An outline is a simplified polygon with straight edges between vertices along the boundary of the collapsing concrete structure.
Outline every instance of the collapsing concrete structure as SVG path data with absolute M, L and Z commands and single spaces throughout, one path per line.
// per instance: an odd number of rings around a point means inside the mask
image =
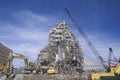
M 38 63 L 42 64 L 40 65 L 49 66 L 54 65 L 56 68 L 57 66 L 57 68 L 59 72 L 63 72 L 65 71 L 67 72 L 72 70 L 73 68 L 74 67 L 77 71 L 81 72 L 83 69 L 83 54 L 81 46 L 80 46 L 77 38 L 73 32 L 69 29 L 67 24 L 63 21 L 64 22 L 59 23 L 56 25 L 55 26 L 50 32 L 49 34 L 48 45 L 40 51 L 40 53 L 38 57 Z M 78 67 L 78 70 L 77 69 Z

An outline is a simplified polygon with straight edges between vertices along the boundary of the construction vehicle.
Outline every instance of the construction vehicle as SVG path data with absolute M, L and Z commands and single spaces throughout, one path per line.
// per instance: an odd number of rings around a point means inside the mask
M 33 62 L 29 62 L 27 57 L 23 55 L 18 53 L 13 53 L 16 55 L 13 55 L 13 58 L 21 59 L 24 60 L 25 64 L 24 70 L 27 72 L 28 71 L 30 71 L 31 74 L 35 69 L 36 73 L 39 73 L 40 69 L 40 65 Z
M 116 80 L 120 80 L 120 75 L 119 77 L 120 73 L 120 64 L 116 64 L 118 65 L 114 67 L 110 67 L 111 69 L 111 71 L 109 72 L 104 72 L 96 73 L 92 73 L 88 75 L 88 80 L 114 80 L 112 79 L 104 79 L 107 77 L 111 77 L 115 78 L 117 76 L 118 79 L 113 79 Z
M 13 63 L 13 59 L 15 58 L 24 60 L 25 64 L 24 70 L 26 71 L 30 71 L 32 73 L 33 70 L 36 70 L 36 73 L 39 73 L 40 69 L 41 68 L 39 64 L 36 64 L 32 62 L 29 62 L 27 57 L 23 55 L 18 53 L 14 53 L 13 51 L 2 44 L 0 42 L 0 70 L 3 74 L 7 75 L 7 77 L 13 73 L 13 68 L 14 70 Z
M 111 61 L 111 56 L 113 51 L 112 48 L 109 48 L 109 52 L 108 61 L 108 67 L 107 72 L 93 73 L 89 74 L 88 76 L 90 80 L 96 80 L 94 79 L 101 80 L 120 80 L 120 75 L 119 77 L 120 73 L 120 63 L 119 63 L 115 66 L 110 65 L 113 63 L 111 63 L 112 59 Z
M 0 44 L 0 70 L 2 73 L 7 75 L 7 76 L 11 74 L 13 69 L 12 64 L 12 53 L 13 51 L 5 46 L 1 43 Z
M 55 74 L 56 72 L 55 66 L 54 65 L 56 64 L 49 65 L 51 64 L 48 64 L 46 60 L 44 62 L 44 59 L 41 63 L 40 70 L 39 72 L 41 72 L 41 74 L 47 73 L 48 74 Z
M 27 57 L 23 55 L 18 53 L 13 53 L 15 54 L 11 57 L 14 59 L 15 58 L 24 60 L 25 64 L 25 68 L 29 68 L 29 62 Z
M 111 56 L 113 52 L 112 48 L 109 48 L 108 62 L 108 66 L 106 72 L 94 72 L 88 75 L 88 80 L 97 80 L 95 79 L 100 80 L 114 80 L 112 79 L 119 80 L 120 78 L 120 76 L 118 76 L 120 73 L 120 64 L 115 65 L 117 66 L 112 66 L 113 63 L 111 63 L 112 59 L 111 61 Z M 114 78 L 117 76 L 118 79 Z M 111 79 L 108 77 L 113 77 Z
M 48 74 L 56 74 L 57 72 L 55 68 L 56 67 L 50 66 L 47 71 Z
M 14 53 L 13 57 L 12 55 L 13 59 L 15 58 L 24 60 L 25 64 L 24 70 L 28 70 L 27 71 L 29 70 L 31 73 L 35 68 L 35 64 L 33 62 L 29 62 L 27 57 L 23 55 L 18 53 Z
M 91 49 L 93 53 L 102 65 L 105 69 L 107 72 L 108 67 L 110 71 L 108 72 L 93 73 L 92 72 L 89 76 L 89 79 L 87 80 L 101 80 L 100 78 L 104 76 L 105 77 L 106 77 L 110 76 L 115 77 L 117 73 L 118 76 L 120 73 L 120 64 L 116 64 L 118 65 L 114 67 L 111 67 L 111 53 L 113 52 L 112 48 L 109 48 L 108 64 L 108 66 L 103 62 L 105 62 L 102 57 L 101 57 L 96 49 L 90 40 L 84 32 L 80 26 L 74 18 L 71 13 L 66 7 L 65 10 L 66 11 L 68 15 L 76 26 L 84 40 L 85 40 L 90 49 Z M 105 80 L 103 78 L 102 80 Z M 110 79 L 105 79 L 107 80 L 108 80 Z

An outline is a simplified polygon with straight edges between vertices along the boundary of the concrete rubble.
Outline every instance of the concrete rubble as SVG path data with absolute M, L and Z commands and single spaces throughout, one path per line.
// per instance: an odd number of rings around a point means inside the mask
M 78 39 L 74 33 L 70 30 L 68 26 L 65 22 L 64 20 L 63 22 L 61 22 L 55 25 L 56 26 L 52 29 L 51 30 L 49 34 L 49 37 L 47 46 L 41 50 L 39 55 L 38 58 L 38 63 L 42 64 L 43 65 L 49 66 L 55 64 L 57 68 L 61 68 L 60 64 L 61 66 L 62 64 L 62 69 L 60 69 L 60 72 L 64 71 L 65 67 L 66 68 L 70 70 L 71 66 L 73 70 L 73 66 L 75 67 L 79 67 L 79 68 L 82 72 L 83 68 L 83 54 L 82 49 L 78 41 Z
M 55 25 L 55 27 L 51 29 L 50 34 L 49 32 L 48 44 L 41 50 L 39 55 L 38 56 L 37 60 L 37 64 L 40 64 L 42 69 L 44 67 L 48 68 L 47 69 L 52 66 L 54 66 L 54 67 L 57 72 L 56 74 L 48 74 L 47 71 L 42 71 L 42 73 L 36 74 L 16 74 L 15 78 L 9 80 L 84 80 L 82 79 L 83 65 L 83 54 L 82 49 L 80 45 L 77 37 L 69 28 L 66 22 L 64 21 Z

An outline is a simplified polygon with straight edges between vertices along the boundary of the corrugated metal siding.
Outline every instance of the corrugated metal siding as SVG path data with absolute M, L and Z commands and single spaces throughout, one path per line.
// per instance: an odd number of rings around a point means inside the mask
M 13 51 L 2 44 L 0 42 L 0 63 L 5 64 L 7 63 L 9 54 L 11 54 L 9 53 Z

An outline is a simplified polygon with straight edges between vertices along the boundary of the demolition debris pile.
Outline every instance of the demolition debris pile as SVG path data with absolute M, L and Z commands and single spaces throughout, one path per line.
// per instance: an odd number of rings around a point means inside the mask
M 41 50 L 39 55 L 38 58 L 38 63 L 40 63 L 42 67 L 43 66 L 54 66 L 58 73 L 69 73 L 73 72 L 73 68 L 74 69 L 78 72 L 81 72 L 83 69 L 83 54 L 81 46 L 80 46 L 77 38 L 73 32 L 69 29 L 67 24 L 64 21 L 56 25 L 55 26 L 50 32 L 49 35 L 48 43 L 46 47 Z
M 48 44 L 41 50 L 39 56 L 38 54 L 37 63 L 32 64 L 32 62 L 29 62 L 27 57 L 18 53 L 11 52 L 3 49 L 1 46 L 5 47 L 4 46 L 0 44 L 0 51 L 2 51 L 0 55 L 5 57 L 5 61 L 1 56 L 0 59 L 0 60 L 4 62 L 1 63 L 0 70 L 3 72 L 7 75 L 8 79 L 13 80 L 13 78 L 12 76 L 16 75 L 14 79 L 14 80 L 18 79 L 22 79 L 23 78 L 26 80 L 34 79 L 39 80 L 37 79 L 44 80 L 79 80 L 82 78 L 83 66 L 83 54 L 81 46 L 80 46 L 77 38 L 73 32 L 69 29 L 67 24 L 64 21 L 59 23 L 52 29 L 51 30 L 49 34 Z M 23 59 L 25 61 L 25 65 L 24 72 L 29 74 L 22 74 L 24 73 L 19 74 L 14 72 L 12 65 L 13 58 Z M 6 51 L 5 53 L 6 56 L 3 55 L 4 51 Z M 53 75 L 47 75 L 49 74 L 55 74 Z M 31 74 L 34 73 L 35 73 L 35 75 Z M 8 56 L 7 54 L 8 52 Z M 5 77 L 4 75 L 3 77 Z M 6 47 L 5 48 L 6 50 Z M 9 63 L 6 63 L 7 62 Z M 3 65 L 4 64 L 6 65 Z M 9 73 L 11 74 L 8 74 Z

